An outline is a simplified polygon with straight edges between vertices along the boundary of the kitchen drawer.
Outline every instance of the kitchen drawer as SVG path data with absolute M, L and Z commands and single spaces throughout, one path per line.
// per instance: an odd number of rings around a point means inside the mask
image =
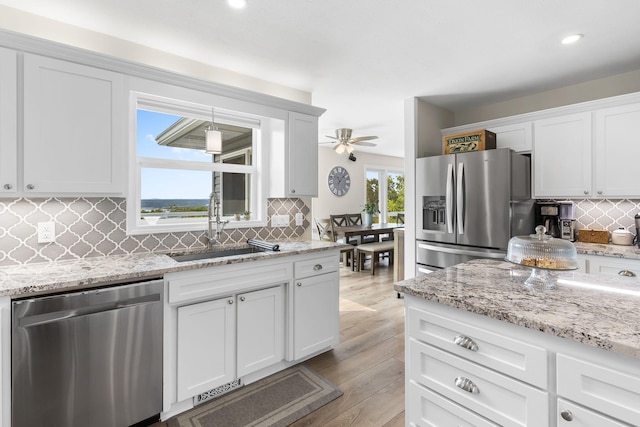
M 563 399 L 558 399 L 558 404 L 556 420 L 558 427 L 629 427 L 629 425 L 602 415 Z
M 636 426 L 640 426 L 640 376 L 598 365 L 562 354 L 557 354 L 557 373 L 558 395 L 600 412 L 613 415 L 618 419 Z
M 338 256 L 330 255 L 332 256 L 325 256 L 312 259 L 294 262 L 294 266 L 295 278 L 302 278 L 314 276 L 331 272 L 337 271 L 339 267 L 339 260 Z
M 406 392 L 408 397 L 407 402 L 406 419 L 409 426 L 432 427 L 450 426 L 467 427 L 498 427 L 498 424 L 493 423 L 426 388 L 412 381 L 409 380 Z
M 293 267 L 291 262 L 277 263 L 270 261 L 264 264 L 256 266 L 257 263 L 225 265 L 201 269 L 170 273 L 164 276 L 169 290 L 168 303 L 176 303 L 238 293 L 258 287 L 273 284 L 290 282 L 293 277 Z
M 409 336 L 413 337 L 442 349 L 479 364 L 501 372 L 540 388 L 547 389 L 547 380 L 548 352 L 543 348 L 532 345 L 525 342 L 490 332 L 485 329 L 435 314 L 424 311 L 414 307 L 409 307 L 406 318 Z
M 491 370 L 418 341 L 409 338 L 408 358 L 410 366 L 406 368 L 410 374 L 408 379 L 416 382 L 503 426 L 541 426 L 549 423 L 549 409 L 548 394 L 528 385 Z M 466 390 L 455 384 L 465 379 L 475 386 L 477 393 L 469 391 L 473 386 L 468 386 Z
M 601 257 L 590 257 L 588 261 L 589 269 L 589 273 L 598 274 L 619 275 L 620 272 L 627 272 L 633 274 L 636 279 L 640 280 L 640 261 L 628 259 L 624 260 L 610 257 Z

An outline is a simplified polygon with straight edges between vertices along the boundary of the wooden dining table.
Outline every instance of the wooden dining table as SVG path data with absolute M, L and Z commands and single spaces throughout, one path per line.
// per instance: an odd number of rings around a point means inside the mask
M 337 238 L 345 237 L 345 241 L 349 241 L 349 237 L 359 237 L 376 235 L 377 239 L 375 240 L 380 240 L 380 235 L 389 235 L 393 239 L 393 230 L 400 228 L 404 228 L 404 224 L 388 223 L 377 223 L 370 226 L 360 225 L 333 227 Z

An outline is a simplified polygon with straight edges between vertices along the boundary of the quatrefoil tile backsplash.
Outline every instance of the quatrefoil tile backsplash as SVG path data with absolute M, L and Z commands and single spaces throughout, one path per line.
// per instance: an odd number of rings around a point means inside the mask
M 0 200 L 0 266 L 4 266 L 112 255 L 193 249 L 206 247 L 206 232 L 158 233 L 131 236 L 126 234 L 126 200 L 122 198 L 63 198 L 29 199 Z M 268 199 L 267 215 L 289 215 L 292 220 L 298 211 L 305 215 L 304 226 L 245 228 L 230 229 L 223 236 L 222 244 L 239 243 L 251 238 L 266 240 L 297 240 L 310 237 L 310 209 L 302 199 Z M 50 221 L 55 223 L 56 238 L 54 243 L 42 244 L 37 243 L 37 223 Z

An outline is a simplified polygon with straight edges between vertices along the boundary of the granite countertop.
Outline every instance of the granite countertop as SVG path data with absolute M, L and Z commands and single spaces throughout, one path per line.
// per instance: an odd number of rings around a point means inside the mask
M 341 248 L 344 244 L 318 241 L 279 242 L 280 251 L 269 251 L 184 262 L 178 262 L 166 254 L 154 253 L 94 257 L 77 260 L 69 260 L 47 263 L 28 264 L 0 268 L 0 296 L 8 296 L 17 297 L 64 291 L 73 288 L 89 287 L 162 277 L 166 273 L 259 260 L 274 259 L 286 256 Z M 225 245 L 218 248 L 223 249 L 247 246 L 245 245 Z
M 523 283 L 530 274 L 532 270 L 503 261 L 485 260 L 475 260 L 426 275 L 395 283 L 394 290 L 425 299 L 572 340 L 589 345 L 640 359 L 640 280 L 633 278 L 565 272 L 554 273 L 558 280 L 556 289 L 548 290 L 527 288 Z
M 627 246 L 608 244 L 585 243 L 576 241 L 574 244 L 578 254 L 589 255 L 594 255 L 620 258 L 627 259 L 633 259 L 640 260 L 640 249 L 637 245 Z

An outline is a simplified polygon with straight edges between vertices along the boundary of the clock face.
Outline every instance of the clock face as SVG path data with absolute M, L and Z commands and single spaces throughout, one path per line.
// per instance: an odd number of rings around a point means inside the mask
M 348 191 L 350 187 L 351 182 L 350 177 L 348 171 L 344 168 L 340 166 L 335 166 L 337 167 L 332 168 L 328 176 L 328 185 L 330 190 L 333 194 L 337 196 L 341 196 L 345 195 Z

